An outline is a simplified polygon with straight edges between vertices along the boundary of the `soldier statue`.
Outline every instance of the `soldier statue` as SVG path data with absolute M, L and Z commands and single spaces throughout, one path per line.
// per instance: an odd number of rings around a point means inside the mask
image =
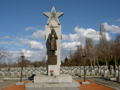
M 57 49 L 56 41 L 58 38 L 54 29 L 53 27 L 51 30 L 51 32 L 48 36 L 47 43 L 46 42 L 47 52 L 48 56 L 52 56 L 55 55 L 55 52 Z

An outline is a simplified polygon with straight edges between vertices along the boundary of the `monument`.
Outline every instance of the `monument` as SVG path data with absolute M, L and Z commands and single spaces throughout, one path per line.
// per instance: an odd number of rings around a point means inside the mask
M 56 12 L 56 10 L 54 6 L 51 10 L 51 12 L 44 12 L 43 14 L 48 18 L 47 25 L 45 27 L 46 31 L 45 35 L 46 45 L 47 64 L 47 74 L 45 75 L 36 75 L 34 78 L 34 83 L 29 83 L 25 85 L 27 90 L 31 90 L 36 89 L 36 90 L 40 89 L 43 90 L 43 87 L 46 90 L 50 88 L 54 89 L 55 90 L 59 89 L 66 90 L 79 90 L 78 87 L 80 86 L 78 82 L 74 81 L 70 75 L 66 75 L 60 74 L 61 56 L 60 58 L 61 54 L 61 37 L 62 39 L 61 30 L 61 25 L 59 19 L 62 15 L 63 17 L 63 12 Z
M 46 30 L 46 34 L 45 37 L 46 41 L 47 55 L 47 60 L 48 58 L 47 63 L 47 74 L 50 75 L 53 73 L 55 75 L 59 75 L 60 73 L 60 64 L 61 66 L 60 58 L 61 54 L 60 56 L 61 52 L 61 36 L 62 38 L 61 33 L 61 27 L 59 19 L 62 15 L 63 17 L 63 12 L 56 12 L 56 9 L 53 7 L 51 11 L 52 12 L 45 12 L 43 13 L 48 19 L 47 25 L 45 26 Z

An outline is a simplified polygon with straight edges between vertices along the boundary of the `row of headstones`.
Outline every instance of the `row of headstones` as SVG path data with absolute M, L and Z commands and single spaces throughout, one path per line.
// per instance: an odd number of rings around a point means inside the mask
M 118 74 L 118 70 L 119 70 L 117 67 L 115 71 L 113 67 L 114 66 L 110 66 L 110 69 L 109 70 L 107 66 L 98 66 L 100 67 L 96 66 L 95 67 L 87 66 L 85 68 L 82 66 L 79 67 L 64 67 L 62 68 L 62 72 L 67 73 L 74 75 L 79 74 L 77 75 L 83 76 L 84 75 L 84 71 L 85 69 L 86 76 L 102 76 L 107 77 L 108 76 L 112 76 L 116 75 L 117 77 Z M 120 69 L 120 66 L 119 67 Z
M 21 76 L 21 68 L 15 68 L 17 67 L 13 68 L 0 68 L 0 77 L 3 78 L 20 78 Z M 45 74 L 46 72 L 46 68 L 44 67 L 35 68 L 33 67 L 24 67 L 22 71 L 22 74 L 24 78 L 30 77 L 32 74 Z
M 84 66 L 86 67 L 82 66 L 73 66 L 71 67 L 61 67 L 60 73 L 63 74 L 69 74 L 73 76 L 78 76 L 80 77 L 86 75 L 88 77 L 92 77 L 90 76 L 95 77 L 102 77 L 107 79 L 111 79 L 116 78 L 116 79 L 118 78 L 119 80 L 120 76 L 120 65 L 119 68 L 116 66 L 116 70 L 114 70 L 113 66 L 110 66 L 109 70 L 107 66 L 98 66 L 100 67 L 96 66 L 92 67 L 94 66 Z M 19 78 L 21 75 L 21 68 L 16 68 L 17 67 L 13 68 L 0 68 L 0 77 L 3 78 Z M 23 73 L 23 77 L 26 78 L 32 75 L 33 74 L 45 74 L 47 73 L 46 68 L 47 67 L 41 67 L 37 68 L 33 67 L 24 67 L 22 73 Z

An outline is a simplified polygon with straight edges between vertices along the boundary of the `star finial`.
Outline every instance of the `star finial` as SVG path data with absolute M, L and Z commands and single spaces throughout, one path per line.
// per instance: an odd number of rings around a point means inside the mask
M 48 20 L 47 25 L 48 23 L 48 26 L 53 19 L 56 23 L 57 22 L 58 25 L 60 25 L 59 19 L 62 15 L 63 16 L 64 13 L 62 12 L 56 12 L 56 10 L 54 6 L 53 6 L 51 10 L 51 12 L 46 12 L 42 13 L 47 17 L 48 17 Z

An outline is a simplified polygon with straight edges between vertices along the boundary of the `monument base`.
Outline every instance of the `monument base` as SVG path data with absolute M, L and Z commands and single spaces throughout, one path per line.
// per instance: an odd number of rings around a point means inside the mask
M 34 77 L 34 83 L 68 83 L 73 81 L 72 78 L 72 76 L 68 75 L 64 75 L 54 76 L 40 75 L 38 75 Z
M 60 66 L 56 65 L 48 65 L 47 68 L 47 72 L 48 76 L 52 76 L 51 74 L 53 74 L 53 76 L 57 76 L 59 76 L 60 72 Z
M 34 79 L 34 83 L 27 83 L 25 86 L 26 90 L 81 90 L 79 89 L 80 85 L 80 84 L 71 78 L 73 77 L 69 75 L 65 75 L 53 76 L 41 75 L 37 75 L 39 76 L 35 76 Z

